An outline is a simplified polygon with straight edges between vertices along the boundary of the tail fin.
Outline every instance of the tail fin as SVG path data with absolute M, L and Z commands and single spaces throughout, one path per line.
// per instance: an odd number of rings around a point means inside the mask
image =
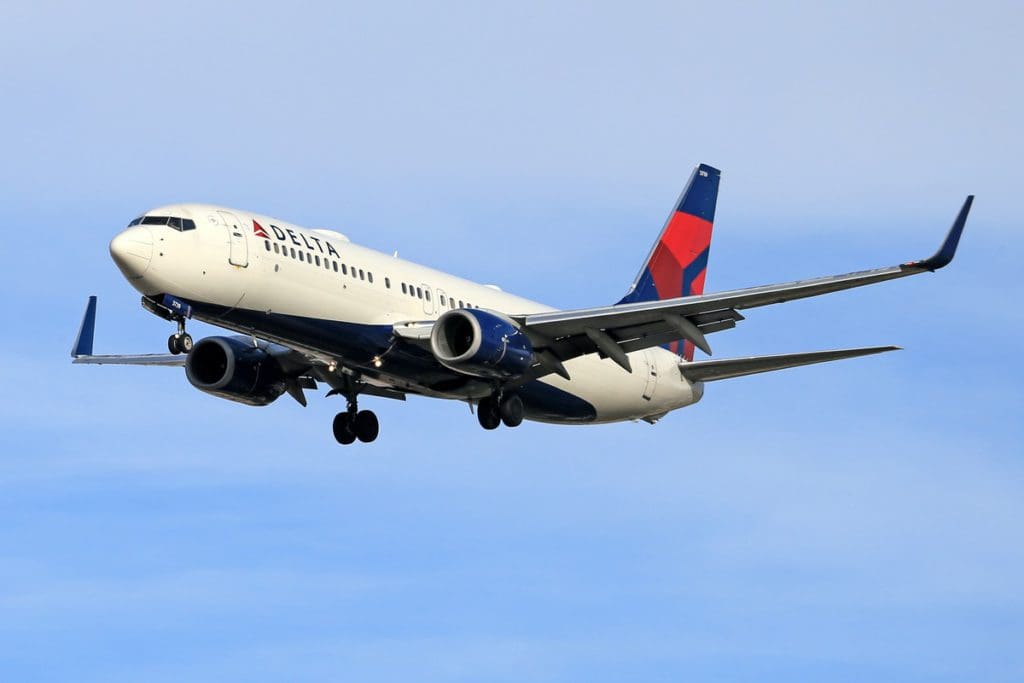
M 694 171 L 631 288 L 619 304 L 668 299 L 703 294 L 721 171 L 705 164 L 700 164 Z M 693 359 L 694 347 L 691 341 L 677 342 L 665 346 L 676 353 L 681 353 L 688 361 Z

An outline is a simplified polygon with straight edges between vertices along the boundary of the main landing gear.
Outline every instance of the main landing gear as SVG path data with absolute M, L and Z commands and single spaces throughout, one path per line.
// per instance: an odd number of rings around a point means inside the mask
M 478 402 L 477 415 L 479 423 L 486 430 L 496 429 L 501 423 L 510 428 L 519 426 L 523 422 L 525 410 L 522 400 L 516 393 L 503 396 L 493 396 L 482 399 Z
M 193 342 L 192 338 L 185 330 L 185 318 L 181 317 L 176 319 L 177 325 L 177 332 L 168 338 L 168 349 L 172 355 L 189 353 L 193 347 Z
M 348 403 L 347 411 L 339 413 L 335 416 L 333 423 L 333 432 L 336 439 L 341 445 L 348 445 L 357 440 L 366 443 L 374 441 L 379 433 L 379 422 L 375 412 L 368 410 L 359 410 L 354 396 Z

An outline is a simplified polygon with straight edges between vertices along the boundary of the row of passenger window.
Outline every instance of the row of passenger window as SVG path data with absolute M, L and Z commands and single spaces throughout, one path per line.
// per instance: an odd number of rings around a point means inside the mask
M 320 255 L 307 253 L 301 249 L 297 250 L 293 247 L 285 246 L 269 240 L 264 240 L 266 251 L 286 256 L 318 267 L 322 266 L 327 270 L 351 276 L 358 279 L 373 283 L 373 273 L 360 268 L 350 267 L 343 262 L 339 262 L 325 257 L 321 259 Z M 431 291 L 418 286 L 414 286 L 403 282 L 401 286 L 402 293 L 431 302 Z M 441 293 L 439 297 L 441 307 L 458 308 L 473 307 L 473 303 L 466 303 L 453 297 L 449 297 Z M 385 288 L 391 289 L 391 282 L 389 277 L 384 277 Z
M 425 289 L 421 287 L 402 282 L 401 285 L 402 293 L 417 298 L 431 301 L 431 292 L 429 288 Z M 447 307 L 451 309 L 460 308 L 474 308 L 473 304 L 457 300 L 453 297 L 449 297 L 442 293 L 439 297 L 440 306 L 443 308 Z
M 139 225 L 149 225 L 168 226 L 180 232 L 197 229 L 195 223 L 192 219 L 184 219 L 179 217 L 167 216 L 140 216 L 132 221 L 128 227 Z
M 318 255 L 305 252 L 301 249 L 297 250 L 293 247 L 283 246 L 265 239 L 265 247 L 268 252 L 273 251 L 273 253 L 281 254 L 318 267 L 322 265 L 326 270 L 332 270 L 336 273 L 340 272 L 344 275 L 350 275 L 355 278 L 373 283 L 373 273 L 360 268 L 350 267 L 342 262 L 339 270 L 339 262 L 326 257 L 322 258 Z M 386 287 L 390 288 L 390 278 L 385 278 Z

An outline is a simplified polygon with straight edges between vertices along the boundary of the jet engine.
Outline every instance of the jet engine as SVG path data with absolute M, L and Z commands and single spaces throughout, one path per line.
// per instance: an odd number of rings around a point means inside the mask
M 457 309 L 445 313 L 436 321 L 431 332 L 430 344 L 433 354 L 443 365 L 458 372 L 478 377 L 506 379 L 522 375 L 534 362 L 534 354 L 531 342 L 514 321 L 491 312 L 479 309 Z
M 277 360 L 263 348 L 255 347 L 247 337 L 206 337 L 196 343 L 186 359 L 185 367 L 188 380 L 197 389 L 219 397 L 254 406 L 265 406 L 277 399 L 287 388 L 286 376 Z

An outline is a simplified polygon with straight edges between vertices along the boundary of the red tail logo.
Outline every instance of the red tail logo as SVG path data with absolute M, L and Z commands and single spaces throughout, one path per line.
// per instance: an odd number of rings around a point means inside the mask
M 253 220 L 253 229 L 255 236 L 267 239 L 269 239 L 269 236 L 261 225 L 257 221 Z

